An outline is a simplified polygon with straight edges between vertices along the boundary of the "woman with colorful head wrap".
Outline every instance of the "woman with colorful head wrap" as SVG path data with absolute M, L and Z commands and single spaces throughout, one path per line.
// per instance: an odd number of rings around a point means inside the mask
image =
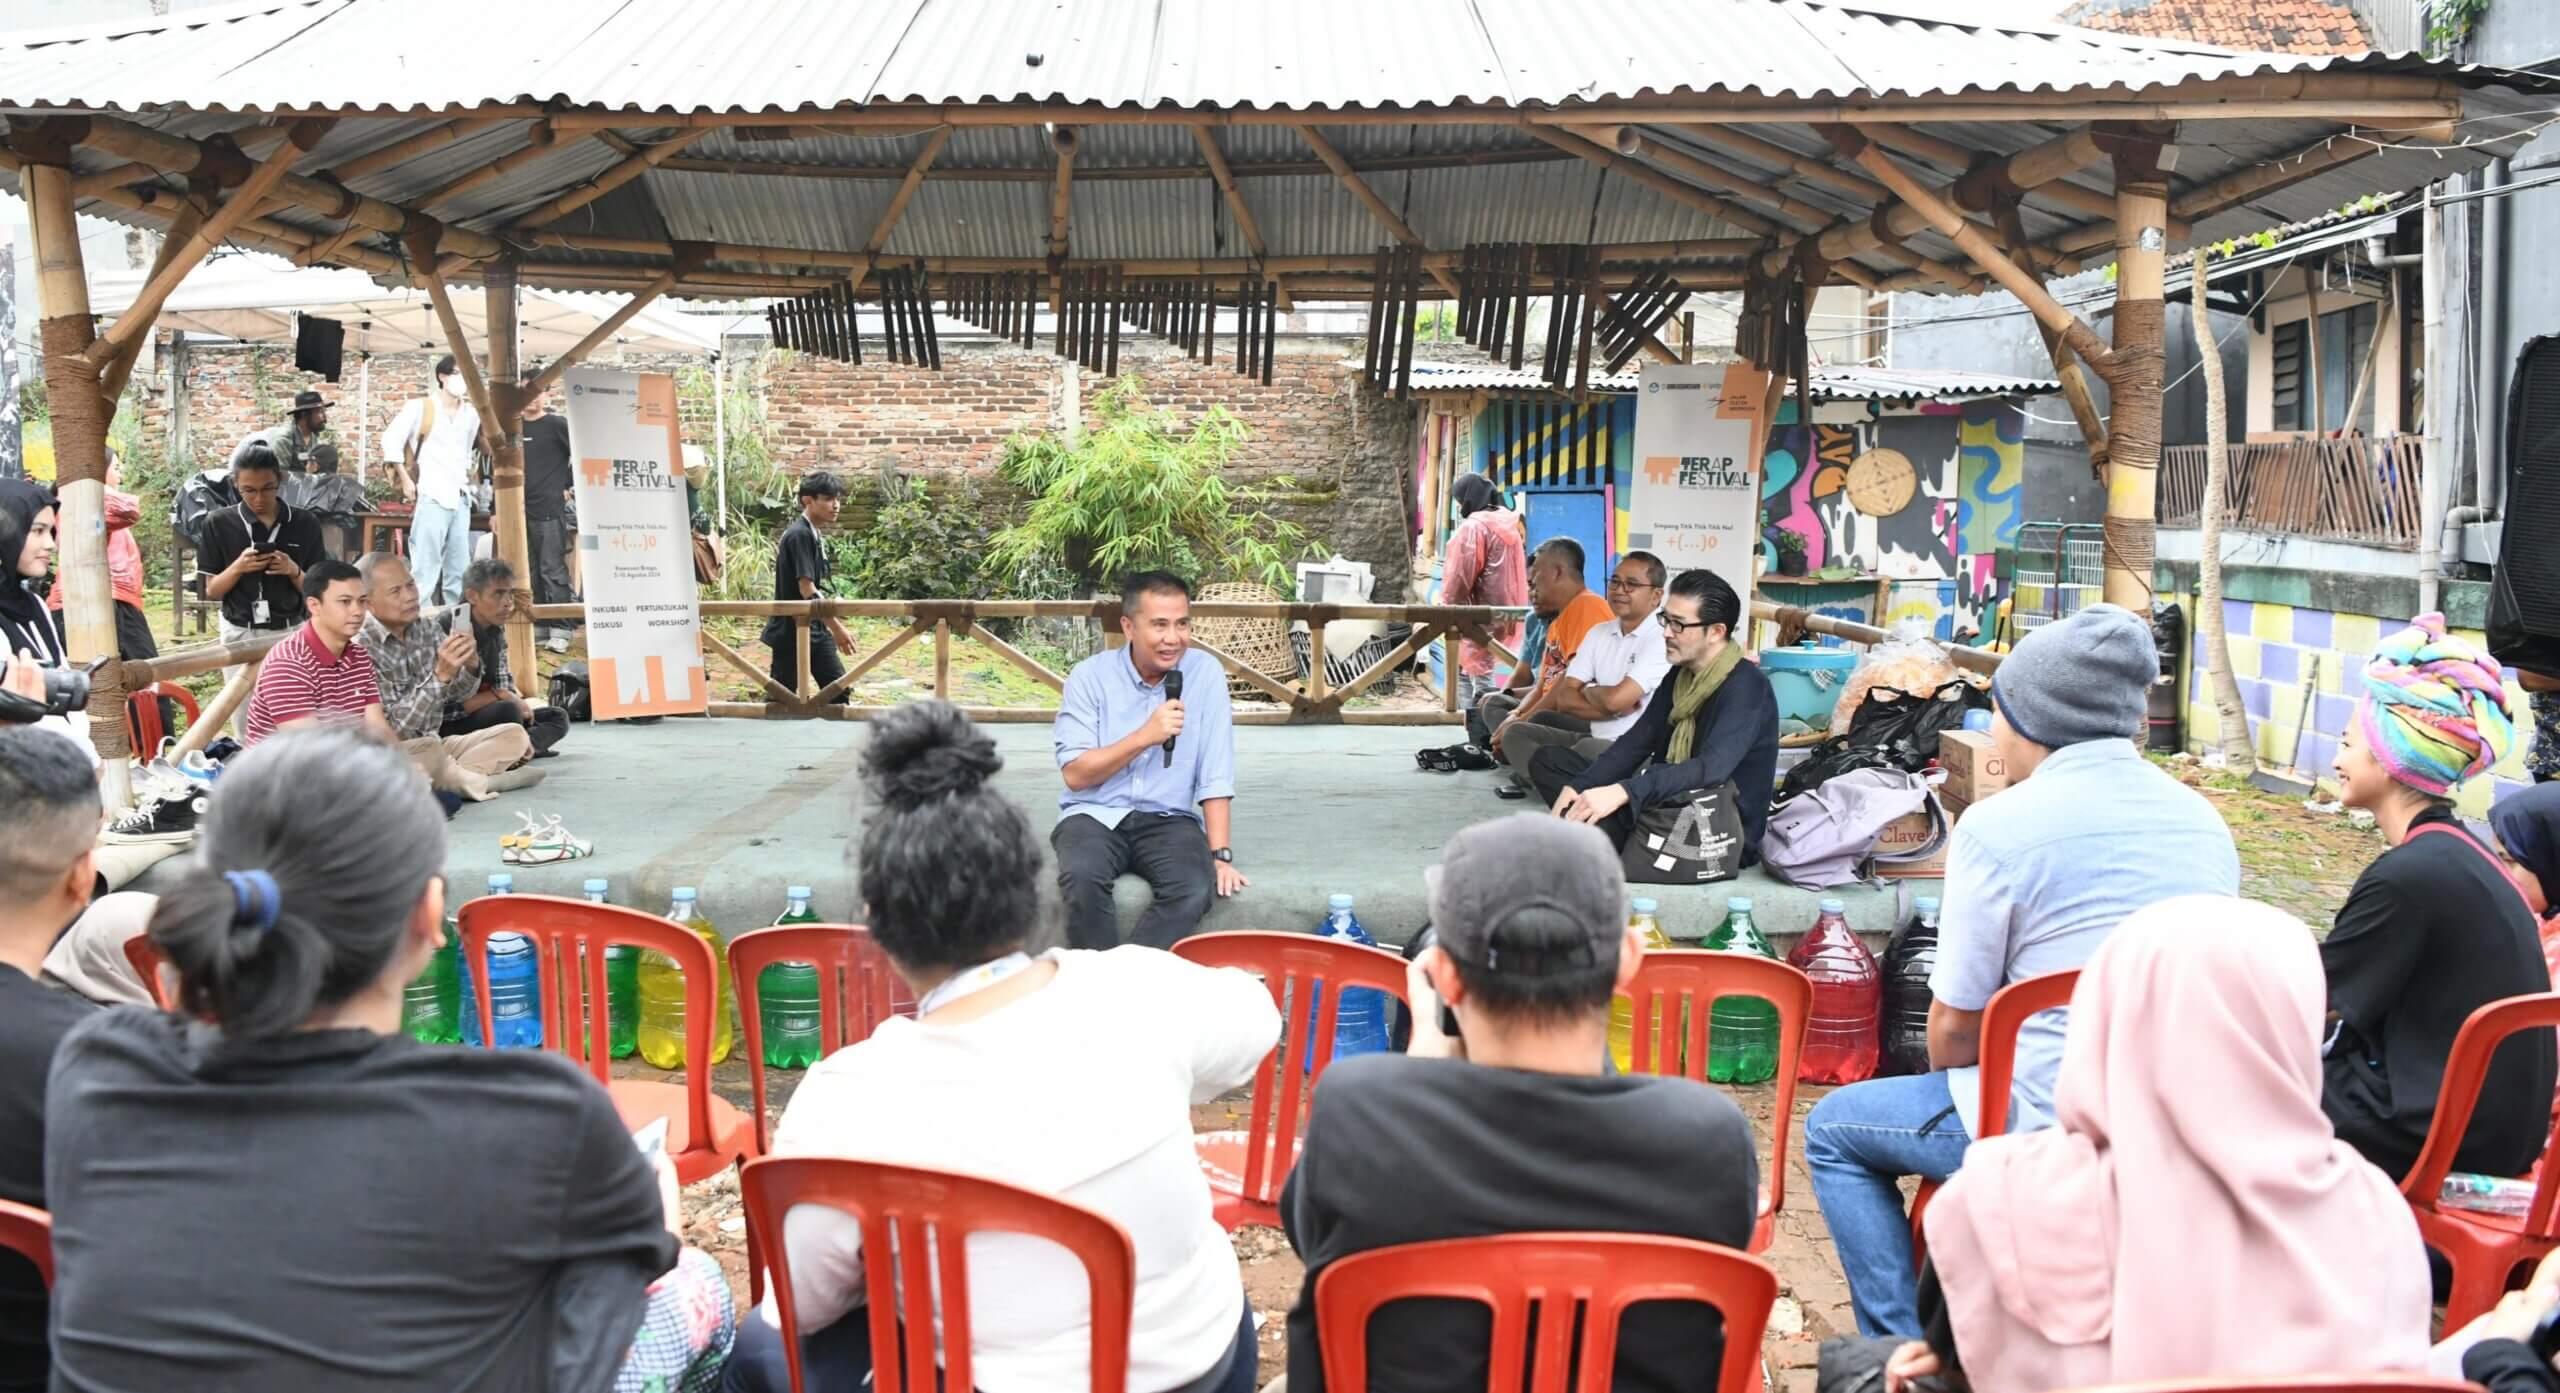
M 2341 1137 L 2395 1177 L 2411 1168 L 2432 1121 L 2454 1036 L 2471 1013 L 2487 1002 L 2551 989 L 2533 914 L 2496 857 L 2454 819 L 2449 799 L 2457 785 L 2486 771 L 2513 747 L 2514 718 L 2499 664 L 2473 644 L 2447 634 L 2442 614 L 2428 614 L 2383 641 L 2365 672 L 2366 690 L 2334 761 L 2344 803 L 2372 813 L 2390 847 L 2360 875 L 2321 949 L 2336 1026 L 2324 1053 L 2323 1105 Z M 2555 1074 L 2560 1068 L 2551 1031 L 2512 1036 L 2494 1055 L 2454 1168 L 2499 1176 L 2521 1175 L 2533 1165 L 2549 1129 Z

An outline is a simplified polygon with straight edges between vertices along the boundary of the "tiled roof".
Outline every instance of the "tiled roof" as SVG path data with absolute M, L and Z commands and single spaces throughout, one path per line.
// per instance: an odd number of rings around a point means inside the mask
M 2365 33 L 2348 5 L 2334 0 L 2080 0 L 2061 15 L 2061 21 L 2101 31 L 2209 43 L 2237 49 L 2312 55 L 2362 54 L 2370 47 Z

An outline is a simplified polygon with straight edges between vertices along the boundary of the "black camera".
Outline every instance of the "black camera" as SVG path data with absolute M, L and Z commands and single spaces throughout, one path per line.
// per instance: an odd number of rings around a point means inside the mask
M 32 701 L 13 692 L 0 691 L 0 723 L 30 724 L 49 716 L 65 716 L 85 708 L 91 693 L 91 675 L 99 665 L 94 663 L 85 668 L 47 667 L 41 669 L 44 681 L 44 696 L 42 702 Z

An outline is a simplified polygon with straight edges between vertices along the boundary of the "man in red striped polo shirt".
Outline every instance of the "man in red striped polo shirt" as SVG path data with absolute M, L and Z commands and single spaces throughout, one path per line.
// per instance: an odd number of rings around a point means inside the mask
M 308 602 L 308 619 L 269 651 L 260 669 L 245 719 L 245 743 L 252 746 L 281 731 L 314 724 L 354 721 L 385 744 L 398 744 L 385 716 L 372 659 L 356 639 L 365 618 L 364 583 L 355 566 L 333 558 L 314 563 L 305 571 L 303 589 Z

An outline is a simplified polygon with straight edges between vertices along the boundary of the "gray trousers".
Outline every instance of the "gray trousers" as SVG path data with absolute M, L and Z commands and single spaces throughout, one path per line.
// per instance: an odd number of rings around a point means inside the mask
M 1575 718 L 1542 712 L 1523 722 L 1514 724 L 1504 738 L 1501 756 L 1512 772 L 1515 782 L 1525 788 L 1532 786 L 1529 774 L 1530 761 L 1537 751 L 1548 746 L 1563 746 L 1590 760 L 1610 747 L 1610 740 L 1591 735 L 1588 723 Z
M 532 574 L 531 584 L 536 604 L 573 604 L 578 597 L 570 578 L 567 561 L 568 531 L 565 517 L 528 519 Z M 540 620 L 535 627 L 543 633 L 570 633 L 579 626 L 576 620 Z

